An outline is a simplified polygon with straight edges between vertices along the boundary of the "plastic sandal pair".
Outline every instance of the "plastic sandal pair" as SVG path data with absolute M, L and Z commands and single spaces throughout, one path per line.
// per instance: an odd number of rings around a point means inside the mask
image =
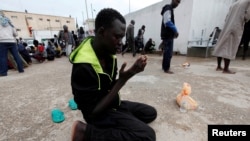
M 51 114 L 53 122 L 58 123 L 60 123 L 64 121 L 65 119 L 64 113 L 59 109 L 58 108 L 54 108 L 51 112 Z M 68 103 L 69 106 L 72 110 L 76 110 L 77 109 L 77 105 L 74 100 L 75 99 L 70 99 Z

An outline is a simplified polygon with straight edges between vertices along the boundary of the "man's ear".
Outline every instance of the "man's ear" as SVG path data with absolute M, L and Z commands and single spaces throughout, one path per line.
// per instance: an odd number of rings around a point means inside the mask
M 100 27 L 96 32 L 97 35 L 104 36 L 105 29 L 103 28 L 105 27 Z

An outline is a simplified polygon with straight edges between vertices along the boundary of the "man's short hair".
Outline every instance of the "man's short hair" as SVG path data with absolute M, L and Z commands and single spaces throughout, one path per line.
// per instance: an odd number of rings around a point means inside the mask
M 100 27 L 109 28 L 112 26 L 112 22 L 117 19 L 121 21 L 124 24 L 126 24 L 126 22 L 124 18 L 119 12 L 114 9 L 110 8 L 105 8 L 101 10 L 97 15 L 95 22 L 95 31 L 99 31 L 98 30 Z
M 67 25 L 63 25 L 63 29 L 64 29 L 69 27 Z

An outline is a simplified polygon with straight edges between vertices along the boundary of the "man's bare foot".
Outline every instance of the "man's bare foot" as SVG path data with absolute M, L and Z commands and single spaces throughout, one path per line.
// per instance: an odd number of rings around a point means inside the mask
M 224 70 L 220 67 L 217 67 L 216 70 L 217 71 L 221 71 Z
M 174 74 L 174 72 L 167 70 L 169 71 L 165 71 L 165 73 L 172 74 Z
M 71 137 L 71 141 L 83 141 L 85 140 L 85 136 L 86 124 L 80 121 L 76 121 L 73 123 Z
M 234 74 L 237 73 L 229 70 L 228 70 L 223 70 L 223 73 L 230 74 Z

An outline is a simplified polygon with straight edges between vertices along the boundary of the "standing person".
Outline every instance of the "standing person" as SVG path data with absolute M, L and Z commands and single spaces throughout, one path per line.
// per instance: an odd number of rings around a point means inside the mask
M 217 66 L 216 70 L 218 71 L 222 71 L 224 73 L 230 74 L 234 74 L 236 73 L 230 70 L 229 71 L 230 60 L 235 59 L 238 48 L 243 32 L 243 27 L 246 22 L 250 19 L 250 0 L 238 0 L 232 4 L 226 17 L 224 26 L 219 36 L 219 38 L 214 50 L 213 53 L 214 56 L 217 56 Z M 223 57 L 224 59 L 224 68 L 221 67 L 221 63 Z
M 74 41 L 74 44 L 77 45 L 78 43 L 78 36 L 73 32 L 75 31 L 71 31 Z
M 80 26 L 78 34 L 79 46 L 81 43 L 85 38 L 85 32 L 82 26 L 81 28 Z
M 75 102 L 77 103 L 78 108 L 82 113 L 86 123 L 79 121 L 74 122 L 72 129 L 72 141 L 150 141 L 155 141 L 156 139 L 155 131 L 150 126 L 146 125 L 156 119 L 157 113 L 156 109 L 151 106 L 141 103 L 129 101 L 121 100 L 119 96 L 119 91 L 132 76 L 143 71 L 147 63 L 147 56 L 141 55 L 129 69 L 125 70 L 126 64 L 124 62 L 119 71 L 119 77 L 117 80 L 117 70 L 116 47 L 120 45 L 125 34 L 126 26 L 126 22 L 123 16 L 116 10 L 109 8 L 105 8 L 98 13 L 95 22 L 95 37 L 87 37 L 84 41 L 78 48 L 71 53 L 70 60 L 73 64 L 71 80 L 71 84 Z
M 249 47 L 250 37 L 250 19 L 246 24 L 245 22 L 243 34 L 241 40 L 241 41 L 243 45 L 243 51 L 242 60 L 245 60 L 246 59 L 246 55 Z
M 175 25 L 174 13 L 174 9 L 178 6 L 181 0 L 172 0 L 171 4 L 168 4 L 163 7 L 161 13 L 162 17 L 161 28 L 161 38 L 163 41 L 164 45 L 163 52 L 164 50 L 163 55 L 162 68 L 164 72 L 169 74 L 173 74 L 173 73 L 170 69 L 171 62 L 173 51 L 174 38 L 177 38 L 179 34 L 177 29 Z
M 72 33 L 68 31 L 68 26 L 64 25 L 63 28 L 63 32 L 62 30 L 59 34 L 59 38 L 58 38 L 60 46 L 62 47 L 64 53 L 65 51 L 66 55 L 66 56 L 70 56 L 69 55 L 72 51 L 73 47 L 74 49 L 75 43 Z
M 136 21 L 132 20 L 131 21 L 127 28 L 126 33 L 126 39 L 127 45 L 125 49 L 123 50 L 122 55 L 124 55 L 128 48 L 131 48 L 132 50 L 132 54 L 134 58 L 136 54 L 135 42 L 134 35 L 134 28 L 135 22 Z
M 140 51 L 140 48 L 143 54 L 144 46 L 144 39 L 145 25 L 141 25 L 143 26 L 138 30 L 137 38 L 136 36 L 136 41 L 137 51 Z
M 20 73 L 24 72 L 22 61 L 19 56 L 18 51 L 16 40 L 17 33 L 16 30 L 7 17 L 5 17 L 3 12 L 1 10 L 0 12 L 0 76 L 7 76 L 8 68 L 8 63 L 7 65 L 8 59 L 8 50 L 10 51 L 13 56 L 15 61 L 17 65 L 17 68 L 19 72 Z

